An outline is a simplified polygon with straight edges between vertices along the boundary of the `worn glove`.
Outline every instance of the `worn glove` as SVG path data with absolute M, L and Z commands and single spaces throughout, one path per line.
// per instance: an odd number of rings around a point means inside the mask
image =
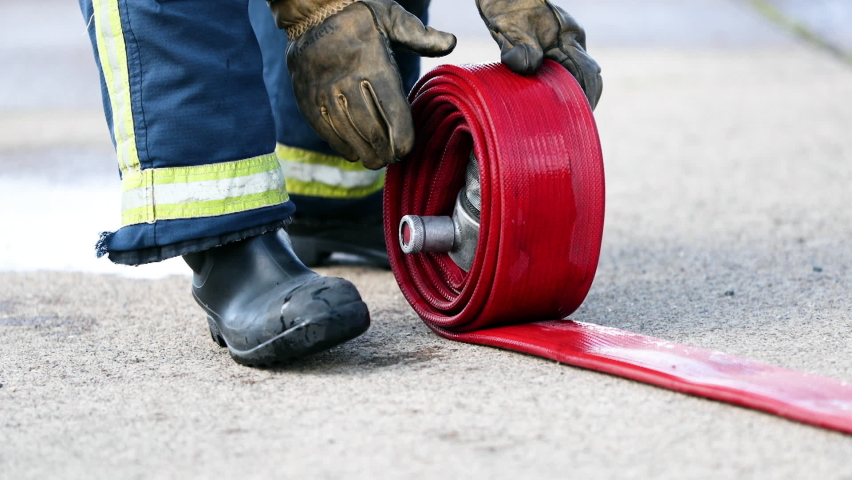
M 287 60 L 299 109 L 312 127 L 349 161 L 362 161 L 365 168 L 376 169 L 395 162 L 411 151 L 414 141 L 413 120 L 396 64 L 390 46 L 400 46 L 422 56 L 442 56 L 451 52 L 456 44 L 455 36 L 423 26 L 419 19 L 391 0 L 279 0 L 270 4 L 279 27 L 287 29 L 289 40 Z
M 602 83 L 599 65 L 586 53 L 585 32 L 572 17 L 559 7 L 546 0 L 476 0 L 479 11 L 491 34 L 500 47 L 502 62 L 515 72 L 524 75 L 531 75 L 539 69 L 544 58 L 555 60 L 572 73 L 583 89 L 593 109 L 598 102 L 602 92 Z

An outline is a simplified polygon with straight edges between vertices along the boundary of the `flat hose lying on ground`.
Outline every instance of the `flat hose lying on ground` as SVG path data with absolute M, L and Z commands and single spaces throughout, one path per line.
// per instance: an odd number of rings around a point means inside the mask
M 447 339 L 505 348 L 647 383 L 677 391 L 749 407 L 826 428 L 852 433 L 852 387 L 850 383 L 766 365 L 722 353 L 681 345 L 612 328 L 563 320 L 580 306 L 592 284 L 600 252 L 604 215 L 604 178 L 602 156 L 594 118 L 581 88 L 564 68 L 547 60 L 536 77 L 517 76 L 501 65 L 440 66 L 421 79 L 410 94 L 417 135 L 415 150 L 405 161 L 388 167 L 385 191 L 385 232 L 391 267 L 405 297 L 429 328 Z M 474 261 L 468 273 L 460 268 L 444 253 L 404 254 L 398 245 L 397 228 L 403 215 L 439 216 L 452 214 L 455 198 L 465 182 L 465 170 L 472 149 L 478 159 L 482 201 L 480 232 Z

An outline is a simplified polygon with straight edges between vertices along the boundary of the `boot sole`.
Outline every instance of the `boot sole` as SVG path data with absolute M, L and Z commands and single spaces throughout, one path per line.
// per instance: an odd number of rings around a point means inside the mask
M 339 307 L 326 316 L 307 320 L 281 333 L 275 337 L 249 350 L 239 350 L 232 348 L 221 334 L 216 320 L 211 315 L 207 317 L 212 339 L 220 346 L 228 349 L 233 360 L 242 365 L 257 367 L 265 367 L 284 364 L 296 359 L 326 350 L 357 337 L 366 331 L 370 325 L 370 315 L 366 304 L 361 300 Z

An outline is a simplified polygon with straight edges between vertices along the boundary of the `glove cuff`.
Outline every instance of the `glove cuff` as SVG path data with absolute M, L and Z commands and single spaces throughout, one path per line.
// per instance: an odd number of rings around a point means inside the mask
M 285 29 L 290 41 L 292 41 L 304 34 L 310 29 L 318 25 L 331 16 L 339 12 L 358 0 L 338 0 L 326 1 L 312 9 L 306 14 L 295 14 L 293 19 L 281 18 L 276 11 L 276 7 L 286 2 L 286 0 L 274 0 L 269 3 L 276 15 L 279 27 Z M 305 3 L 313 3 L 311 2 L 302 2 Z

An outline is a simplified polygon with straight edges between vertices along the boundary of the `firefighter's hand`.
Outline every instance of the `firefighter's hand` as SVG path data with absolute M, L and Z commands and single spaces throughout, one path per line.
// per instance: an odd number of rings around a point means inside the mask
M 531 75 L 539 69 L 544 58 L 555 60 L 572 73 L 584 90 L 592 108 L 598 103 L 602 90 L 602 82 L 599 65 L 586 53 L 585 32 L 569 14 L 548 0 L 476 0 L 479 11 L 491 34 L 501 48 L 501 61 L 515 72 L 524 75 Z
M 332 1 L 314 0 L 279 0 L 271 5 L 279 26 L 287 29 L 290 41 L 287 53 L 288 66 L 299 109 L 313 128 L 349 161 L 362 161 L 365 168 L 376 169 L 395 162 L 411 151 L 414 141 L 413 120 L 391 48 L 398 45 L 422 56 L 442 56 L 452 52 L 457 40 L 453 35 L 425 27 L 418 19 L 391 0 Z

